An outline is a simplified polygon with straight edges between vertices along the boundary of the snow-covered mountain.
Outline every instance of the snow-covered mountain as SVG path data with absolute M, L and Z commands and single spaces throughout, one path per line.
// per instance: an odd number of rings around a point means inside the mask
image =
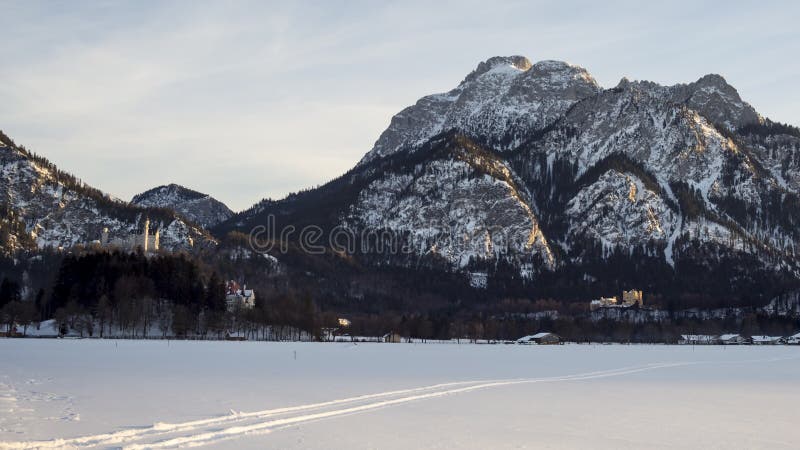
M 131 204 L 143 207 L 157 207 L 171 209 L 181 214 L 187 218 L 207 229 L 212 227 L 230 218 L 234 214 L 226 205 L 210 196 L 184 187 L 176 184 L 171 184 L 154 188 L 133 197 Z
M 585 69 L 564 62 L 546 61 L 533 64 L 522 56 L 492 58 L 479 64 L 457 87 L 446 93 L 426 96 L 397 114 L 356 168 L 325 186 L 277 201 L 265 201 L 221 224 L 220 229 L 246 230 L 274 214 L 280 224 L 315 224 L 325 227 L 340 227 L 357 235 L 376 229 L 393 231 L 411 251 L 411 255 L 376 257 L 380 264 L 418 265 L 421 260 L 435 258 L 457 271 L 473 271 L 500 261 L 510 264 L 519 275 L 532 279 L 545 272 L 562 269 L 581 279 L 596 279 L 598 267 L 615 254 L 635 263 L 645 261 L 662 271 L 698 266 L 733 271 L 747 267 L 799 277 L 796 249 L 800 231 L 800 130 L 763 119 L 720 75 L 706 75 L 695 82 L 673 86 L 623 79 L 615 88 L 603 89 Z
M 44 158 L 37 156 L 18 146 L 4 134 L 0 133 L 0 209 L 8 213 L 0 229 L 0 251 L 6 252 L 20 249 L 49 248 L 68 248 L 78 244 L 86 244 L 99 239 L 104 228 L 108 228 L 110 238 L 124 238 L 142 229 L 145 218 L 150 218 L 152 229 L 159 229 L 161 246 L 166 249 L 187 249 L 198 243 L 214 242 L 208 233 L 169 211 L 138 207 L 113 198 L 60 170 Z
M 482 63 L 455 88 L 447 93 L 426 96 L 393 117 L 389 128 L 382 133 L 372 150 L 363 159 L 361 164 L 403 150 L 412 151 L 437 134 L 453 129 L 460 130 L 497 150 L 505 150 L 517 147 L 531 132 L 552 124 L 579 100 L 596 94 L 602 90 L 594 79 L 585 69 L 559 61 L 544 61 L 534 64 L 522 56 L 494 57 Z

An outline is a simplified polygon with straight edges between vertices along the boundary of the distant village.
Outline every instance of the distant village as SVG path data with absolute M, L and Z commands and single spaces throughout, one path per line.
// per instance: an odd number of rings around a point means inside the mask
M 762 335 L 748 336 L 730 333 L 732 334 L 710 335 L 681 335 L 680 340 L 677 342 L 681 345 L 800 345 L 800 332 L 791 336 L 766 336 Z

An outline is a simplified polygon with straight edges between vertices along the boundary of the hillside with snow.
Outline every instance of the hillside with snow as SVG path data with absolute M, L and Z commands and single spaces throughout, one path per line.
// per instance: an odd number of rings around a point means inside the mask
M 172 209 L 185 217 L 207 229 L 212 227 L 230 218 L 234 213 L 226 205 L 210 196 L 176 184 L 171 184 L 157 187 L 136 195 L 131 199 L 131 204 L 143 207 L 152 207 Z
M 5 135 L 0 135 L 0 207 L 9 213 L 1 224 L 3 230 L 0 250 L 6 253 L 12 253 L 18 250 L 32 250 L 46 248 L 68 248 L 78 245 L 85 245 L 100 239 L 103 229 L 108 227 L 110 239 L 127 237 L 141 231 L 145 219 L 150 218 L 152 228 L 160 230 L 162 247 L 171 250 L 191 248 L 195 243 L 211 243 L 214 239 L 201 228 L 169 211 L 136 206 L 119 200 L 84 183 L 72 175 L 62 171 L 44 158 L 33 154 L 16 144 Z

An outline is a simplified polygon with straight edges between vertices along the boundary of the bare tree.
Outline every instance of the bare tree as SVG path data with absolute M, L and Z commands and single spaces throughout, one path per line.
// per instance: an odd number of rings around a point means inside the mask
M 111 309 L 111 305 L 109 300 L 106 295 L 102 295 L 98 301 L 98 303 L 96 306 L 96 316 L 98 320 L 99 324 L 99 335 L 101 338 L 104 337 L 104 333 L 107 322 L 110 329 Z

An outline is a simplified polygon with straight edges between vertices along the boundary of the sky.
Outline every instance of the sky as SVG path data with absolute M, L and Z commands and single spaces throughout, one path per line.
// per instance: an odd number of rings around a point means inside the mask
M 325 182 L 347 171 L 370 149 L 393 115 L 423 96 L 455 87 L 479 62 L 492 56 L 521 54 L 534 61 L 549 59 L 564 60 L 584 67 L 606 88 L 615 86 L 622 77 L 671 84 L 693 81 L 708 73 L 721 73 L 763 116 L 800 126 L 800 26 L 800 2 L 670 2 L 669 7 L 652 2 L 421 1 L 364 2 L 172 1 L 0 1 L 0 128 L 17 141 L 88 183 L 122 199 L 159 185 L 177 183 L 213 196 L 239 211 L 266 197 L 275 198 Z

